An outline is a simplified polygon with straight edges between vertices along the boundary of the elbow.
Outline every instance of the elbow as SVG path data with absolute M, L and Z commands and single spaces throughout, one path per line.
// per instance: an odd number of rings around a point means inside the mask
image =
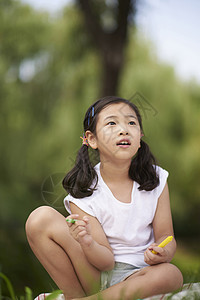
M 113 269 L 115 265 L 114 255 L 113 258 L 108 261 L 107 264 L 102 265 L 100 272 L 101 271 L 109 271 Z
M 175 255 L 177 247 L 177 243 L 175 239 L 175 237 L 173 243 L 174 243 L 173 252 L 173 256 L 172 257 Z
M 174 237 L 174 244 L 175 252 L 177 247 L 177 243 Z
M 169 262 L 167 263 L 171 262 L 171 261 L 173 258 L 176 252 L 177 244 L 175 239 L 175 237 L 171 243 L 173 244 L 169 245 L 168 252 L 168 258 L 166 262 Z

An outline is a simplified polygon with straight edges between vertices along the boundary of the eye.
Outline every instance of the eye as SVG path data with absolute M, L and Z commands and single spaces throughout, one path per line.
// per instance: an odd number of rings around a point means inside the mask
M 130 121 L 129 124 L 132 125 L 136 125 L 136 122 L 134 121 Z
M 115 125 L 117 124 L 113 121 L 111 121 L 106 124 L 108 125 Z

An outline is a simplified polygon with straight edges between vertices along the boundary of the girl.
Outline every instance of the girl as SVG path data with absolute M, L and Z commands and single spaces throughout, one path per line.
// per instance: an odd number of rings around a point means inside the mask
M 141 117 L 137 107 L 127 100 L 116 97 L 106 97 L 94 103 L 85 114 L 83 144 L 78 154 L 75 166 L 66 176 L 63 181 L 63 185 L 69 194 L 64 200 L 64 204 L 70 215 L 66 219 L 51 207 L 41 207 L 32 212 L 27 221 L 26 228 L 28 240 L 35 254 L 58 286 L 64 293 L 65 299 L 98 299 L 100 289 L 102 299 L 111 300 L 144 298 L 152 295 L 170 292 L 180 288 L 182 284 L 182 274 L 175 266 L 169 263 L 174 255 L 176 247 L 175 238 L 162 249 L 157 245 L 168 236 L 173 234 L 173 230 L 167 181 L 168 172 L 157 166 L 147 144 L 142 140 L 143 132 Z M 98 151 L 100 163 L 93 167 L 89 155 L 89 148 Z

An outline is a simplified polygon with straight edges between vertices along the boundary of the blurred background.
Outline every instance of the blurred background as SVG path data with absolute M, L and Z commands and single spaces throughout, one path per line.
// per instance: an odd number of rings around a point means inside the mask
M 177 252 L 173 261 L 183 272 L 185 282 L 200 281 L 200 150 L 200 71 L 199 66 L 200 38 L 198 34 L 200 6 L 199 0 L 132 1 L 128 0 L 60 0 L 52 1 L 30 0 L 0 0 L 0 162 L 0 270 L 9 277 L 13 284 L 17 295 L 23 295 L 25 286 L 32 288 L 34 296 L 45 291 L 49 292 L 57 287 L 34 256 L 27 242 L 24 229 L 25 222 L 31 211 L 42 205 L 50 205 L 66 215 L 63 205 L 63 199 L 66 194 L 62 187 L 61 182 L 65 174 L 73 165 L 76 154 L 81 144 L 82 122 L 86 109 L 101 96 L 110 95 L 118 95 L 131 100 L 139 107 L 143 118 L 145 137 L 160 165 L 169 171 L 169 185 L 175 232 L 178 244 Z M 2 285 L 2 295 L 7 295 L 6 287 Z

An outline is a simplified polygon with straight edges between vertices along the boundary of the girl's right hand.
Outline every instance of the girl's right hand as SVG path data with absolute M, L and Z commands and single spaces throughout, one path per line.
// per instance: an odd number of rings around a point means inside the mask
M 77 220 L 73 223 L 67 222 L 71 236 L 78 242 L 80 243 L 82 247 L 88 247 L 92 244 L 93 240 L 91 234 L 89 220 L 85 215 L 82 220 L 80 220 L 78 219 L 79 215 L 77 214 L 71 214 L 65 219 L 73 219 Z
M 154 243 L 151 245 L 150 245 L 144 253 L 144 260 L 147 264 L 152 265 L 153 265 L 166 262 L 168 261 L 168 252 L 166 248 L 164 247 L 165 248 L 158 247 L 158 244 Z M 156 254 L 152 253 L 152 249 L 153 250 L 157 252 Z

